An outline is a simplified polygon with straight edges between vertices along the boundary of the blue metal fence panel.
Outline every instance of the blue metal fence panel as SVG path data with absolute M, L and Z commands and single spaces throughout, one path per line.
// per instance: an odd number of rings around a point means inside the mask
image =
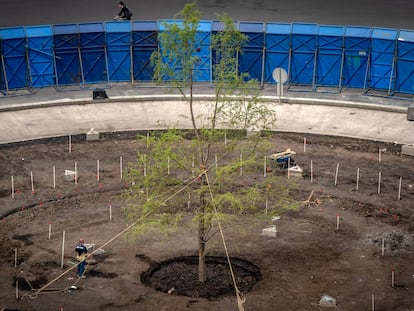
M 131 81 L 131 23 L 128 21 L 116 21 L 112 22 L 106 22 L 106 38 L 107 50 L 108 72 L 108 80 L 114 82 Z
M 290 83 L 300 85 L 314 85 L 315 55 L 317 39 L 317 24 L 312 24 L 292 23 L 292 54 L 290 76 Z
M 356 88 L 363 88 L 368 67 L 368 59 L 370 51 L 370 46 L 371 28 L 367 27 L 351 26 L 345 26 L 345 54 L 343 76 L 343 85 L 347 87 Z
M 344 27 L 340 26 L 327 26 L 321 25 L 318 29 L 317 63 L 316 77 L 316 85 L 321 86 L 341 87 L 342 83 L 343 55 L 344 31 Z
M 81 65 L 84 81 L 86 83 L 103 83 L 108 81 L 107 68 L 106 53 L 105 30 L 103 23 L 84 23 L 79 25 L 79 42 L 81 50 Z
M 0 37 L 2 44 L 1 48 L 2 58 L 4 65 L 5 85 L 8 90 L 18 89 L 22 89 L 29 86 L 28 78 L 28 65 L 26 55 L 26 36 L 24 27 L 14 27 L 12 28 L 8 28 L 0 29 Z
M 54 25 L 53 28 L 54 50 L 55 54 L 56 74 L 57 78 L 57 85 L 70 85 L 82 83 L 82 76 L 79 57 L 79 32 L 77 24 L 65 24 L 63 25 Z
M 396 92 L 414 94 L 414 30 L 401 30 L 398 37 L 397 48 L 398 53 L 397 56 L 396 79 Z
M 367 87 L 372 89 L 381 90 L 390 90 L 393 88 L 394 78 L 394 56 L 396 48 L 396 42 L 398 31 L 394 29 L 380 28 L 373 28 L 371 35 L 370 71 L 369 74 Z
M 158 50 L 158 23 L 155 21 L 134 21 L 133 24 L 133 65 L 134 81 L 152 81 L 153 77 L 154 70 L 151 64 L 150 59 L 153 52 Z
M 193 52 L 192 57 L 197 57 L 197 63 L 195 64 L 195 68 L 193 72 L 193 80 L 196 82 L 206 82 L 211 80 L 211 52 L 210 54 L 211 39 L 212 21 L 200 21 L 198 26 L 194 44 L 192 48 Z M 178 20 L 164 20 L 159 23 L 159 31 L 164 32 L 169 30 L 170 25 L 176 25 L 180 27 L 183 25 L 183 22 Z M 177 79 L 182 79 L 180 72 L 182 66 L 180 60 L 176 60 L 171 65 L 177 73 Z M 162 50 L 163 46 L 158 47 Z
M 263 69 L 265 38 L 265 34 L 264 23 L 254 22 L 239 22 L 239 31 L 248 37 L 248 43 L 243 47 L 239 57 L 239 69 L 241 73 L 248 73 L 250 78 L 255 79 L 262 81 L 263 75 Z
M 269 83 L 275 83 L 272 76 L 273 70 L 276 68 L 283 68 L 287 72 L 289 72 L 290 53 L 291 35 L 291 29 L 292 25 L 287 23 L 266 23 L 266 34 L 265 38 L 266 40 L 265 47 L 266 45 L 265 66 L 265 81 Z
M 50 86 L 55 84 L 55 80 L 53 54 L 53 45 L 52 26 L 48 25 L 44 26 L 30 26 L 26 27 L 27 40 L 28 56 L 31 78 L 31 86 L 38 87 Z

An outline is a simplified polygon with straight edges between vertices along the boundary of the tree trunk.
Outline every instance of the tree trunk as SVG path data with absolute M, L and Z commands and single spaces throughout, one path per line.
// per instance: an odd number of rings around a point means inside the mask
M 199 248 L 199 259 L 198 272 L 198 276 L 199 282 L 205 283 L 206 279 L 206 271 L 205 252 L 204 230 L 205 231 L 204 225 L 201 221 L 199 224 L 199 232 L 198 236 Z

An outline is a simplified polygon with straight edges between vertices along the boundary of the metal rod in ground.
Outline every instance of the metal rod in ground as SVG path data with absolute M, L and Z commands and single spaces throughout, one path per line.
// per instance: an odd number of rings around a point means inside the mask
M 371 305 L 372 307 L 372 311 L 375 311 L 375 296 L 376 295 L 372 294 L 372 301 Z
M 289 180 L 290 178 L 290 164 L 291 160 L 290 162 L 290 157 L 289 156 L 288 161 L 287 176 Z
M 34 192 L 34 184 L 33 173 L 31 170 L 30 174 L 31 178 L 31 189 L 33 195 Z
M 381 170 L 378 174 L 378 191 L 377 191 L 379 195 L 381 192 Z
M 398 194 L 398 200 L 401 200 L 401 191 L 402 181 L 402 177 L 399 178 Z
M 74 179 L 75 185 L 77 185 L 77 177 L 78 179 L 77 173 L 78 175 L 77 168 L 77 163 L 75 160 L 74 167 L 75 174 Z
M 123 159 L 121 155 L 120 158 L 120 165 L 119 163 L 120 169 L 120 180 L 124 179 L 123 178 Z
M 48 239 L 51 240 L 51 226 L 52 228 L 51 222 L 49 222 L 48 227 Z
M 265 213 L 267 216 L 268 212 L 268 198 L 266 198 L 265 205 Z
M 56 168 L 57 167 L 53 166 L 53 189 L 56 189 Z
M 336 217 L 336 231 L 339 231 L 340 220 L 340 216 L 338 214 Z
M 226 146 L 227 142 L 227 135 L 225 131 L 224 133 L 224 143 Z
M 99 160 L 100 159 L 97 159 L 96 164 L 96 181 L 99 182 L 100 180 L 100 174 L 99 171 L 100 173 L 99 163 L 100 165 Z
M 396 270 L 392 269 L 391 274 L 391 285 L 394 289 L 395 279 L 395 271 Z
M 11 178 L 11 182 L 12 192 L 12 198 L 14 199 L 15 198 L 14 183 L 14 177 L 12 174 Z
M 311 179 L 311 183 L 313 183 L 313 162 L 311 159 L 310 170 L 311 171 L 310 173 L 311 177 L 310 175 Z
M 170 175 L 170 158 L 168 155 L 167 160 L 167 174 Z
M 385 246 L 385 240 L 386 239 L 382 238 L 381 247 L 381 252 L 382 256 L 384 256 Z
M 382 151 L 381 147 L 379 148 L 378 159 L 379 163 L 381 163 L 381 151 Z
M 65 239 L 65 231 L 63 231 L 62 241 L 62 245 L 61 260 L 61 267 L 63 270 L 64 266 L 64 255 Z
M 356 190 L 359 191 L 359 186 L 360 172 L 360 168 L 357 168 L 357 179 L 356 186 Z
M 266 177 L 267 166 L 266 168 L 267 165 L 266 160 L 266 155 L 264 158 L 264 177 Z
M 72 151 L 72 142 L 71 135 L 69 135 L 68 140 L 68 149 L 70 155 Z
M 243 166 L 242 162 L 243 160 L 242 153 L 240 153 L 240 176 L 244 175 L 243 174 Z
M 147 132 L 146 139 L 146 147 L 148 150 L 149 146 L 149 132 Z
M 335 175 L 335 184 L 334 182 L 335 186 L 337 186 L 338 177 L 339 169 L 339 163 L 337 163 Z
M 305 154 L 306 152 L 306 146 L 307 140 L 306 142 L 306 137 L 304 137 L 303 142 L 303 150 Z
M 112 220 L 112 206 L 110 203 L 109 208 L 109 218 L 111 222 Z
M 18 250 L 16 247 L 14 250 L 14 256 L 15 254 L 14 259 L 14 266 L 16 269 L 17 265 Z

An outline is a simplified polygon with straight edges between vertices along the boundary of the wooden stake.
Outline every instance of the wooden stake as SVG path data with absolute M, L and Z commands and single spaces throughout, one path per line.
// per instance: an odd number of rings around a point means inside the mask
M 379 147 L 378 160 L 380 164 L 381 162 L 381 153 L 382 149 L 380 148 Z
M 267 167 L 266 159 L 266 155 L 264 158 L 264 177 L 266 177 L 266 172 L 267 174 L 266 170 L 267 172 L 267 168 L 266 165 Z
M 193 153 L 192 158 L 192 171 L 191 169 L 192 175 L 194 173 L 195 169 L 195 157 Z
M 51 222 L 49 222 L 48 227 L 48 239 L 51 240 L 51 231 L 52 227 Z
M 12 192 L 12 198 L 14 199 L 15 198 L 14 183 L 14 177 L 12 174 L 11 178 L 11 182 Z
M 109 208 L 109 218 L 111 222 L 112 220 L 112 206 L 110 203 Z
M 265 205 L 265 215 L 269 214 L 268 213 L 268 198 L 266 198 Z
M 14 250 L 15 255 L 14 253 L 15 257 L 14 255 L 14 266 L 16 269 L 17 265 L 18 251 L 18 250 L 16 247 Z
M 61 267 L 63 270 L 64 266 L 64 255 L 65 239 L 65 231 L 63 231 L 62 242 L 62 246 L 61 261 Z
M 311 178 L 311 183 L 313 183 L 313 162 L 311 159 L 311 168 L 310 166 L 311 174 L 310 172 Z
M 337 186 L 338 177 L 339 169 L 339 163 L 337 163 L 335 175 L 335 184 L 334 182 L 335 186 Z
M 72 142 L 71 135 L 69 135 L 68 140 L 68 146 L 69 154 L 73 153 L 72 152 Z
M 167 162 L 167 174 L 170 175 L 170 158 L 168 155 Z
M 359 184 L 360 172 L 360 168 L 357 168 L 357 179 L 356 190 L 359 191 Z
M 303 148 L 305 154 L 306 152 L 306 146 L 307 140 L 306 142 L 306 137 L 304 137 L 303 142 Z
M 33 172 L 32 171 L 30 172 L 31 178 L 31 187 L 32 193 L 33 195 L 35 191 L 34 190 L 34 183 L 33 176 Z
M 340 217 L 338 214 L 336 217 L 336 231 L 339 231 Z
M 74 166 L 75 176 L 74 181 L 76 186 L 77 184 L 77 177 L 78 179 L 77 173 L 78 175 L 77 168 L 77 163 L 75 160 Z
M 120 180 L 124 179 L 123 178 L 123 159 L 121 155 L 120 157 L 119 165 L 120 167 Z
M 378 191 L 377 191 L 379 195 L 381 192 L 381 170 L 378 174 Z
M 401 191 L 402 181 L 402 177 L 400 177 L 399 180 L 398 195 L 398 200 L 401 200 Z
M 97 160 L 97 173 L 96 178 L 98 183 L 100 180 L 100 163 L 98 158 Z
M 53 189 L 56 189 L 56 168 L 57 167 L 53 166 Z
M 240 176 L 244 175 L 243 174 L 243 167 L 242 162 L 243 160 L 242 153 L 240 153 Z
M 381 252 L 382 256 L 384 256 L 385 246 L 385 240 L 386 239 L 382 238 L 381 248 Z
M 224 136 L 224 143 L 226 146 L 227 142 L 227 136 L 225 131 Z
M 146 159 L 146 154 L 143 155 L 144 167 L 144 176 L 145 178 L 147 174 Z

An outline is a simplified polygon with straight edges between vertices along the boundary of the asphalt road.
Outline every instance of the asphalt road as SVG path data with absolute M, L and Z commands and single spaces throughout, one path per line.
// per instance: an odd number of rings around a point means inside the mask
M 217 19 L 217 13 L 225 12 L 238 21 L 288 22 L 307 22 L 332 25 L 354 25 L 410 29 L 414 29 L 414 20 L 413 15 L 414 1 L 408 0 L 290 0 L 199 0 L 198 5 L 204 19 L 212 20 Z M 58 24 L 91 22 L 111 20 L 118 11 L 116 0 L 21 0 L 17 1 L 9 0 L 0 0 L 0 27 Z M 170 19 L 189 1 L 181 0 L 155 0 L 147 1 L 125 0 L 126 5 L 134 12 L 133 19 L 140 20 L 147 20 Z

